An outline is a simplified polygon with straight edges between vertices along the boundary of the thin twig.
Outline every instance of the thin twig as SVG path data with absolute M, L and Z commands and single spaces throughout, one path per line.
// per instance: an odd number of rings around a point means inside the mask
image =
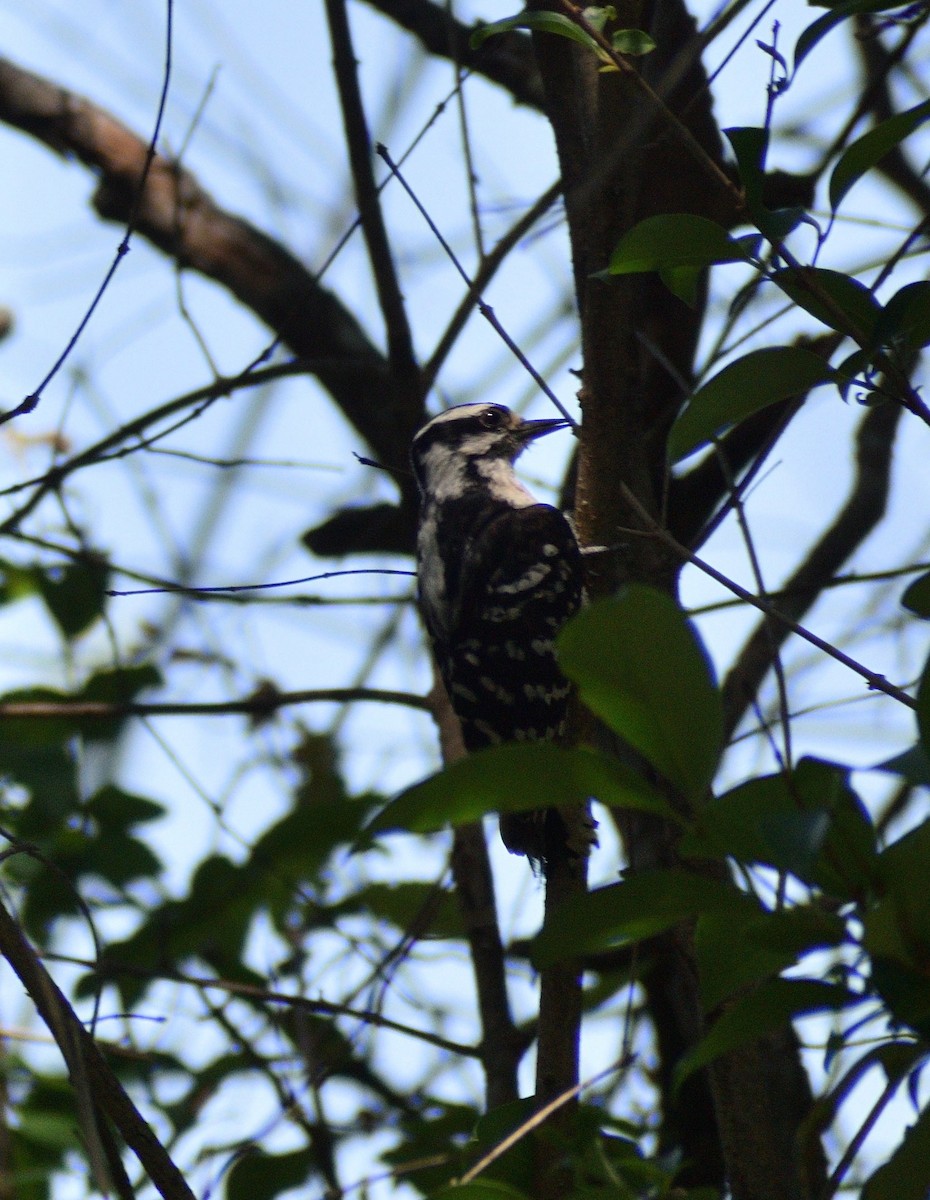
M 311 576 L 258 584 L 243 584 L 210 586 L 170 585 L 122 591 L 118 590 L 108 590 L 105 595 L 112 597 L 122 597 L 157 594 L 181 594 L 195 598 L 201 594 L 237 593 L 268 590 L 345 576 L 364 575 L 394 575 L 414 578 L 416 572 L 408 570 L 384 568 L 359 568 L 355 569 L 325 572 Z
M 157 146 L 166 104 L 171 75 L 173 28 L 173 0 L 167 0 L 164 72 L 154 128 L 148 146 L 141 174 L 136 185 L 132 206 L 123 237 L 115 253 L 113 261 L 78 326 L 60 355 L 36 389 L 13 410 L 0 415 L 0 425 L 16 416 L 33 411 L 39 403 L 43 391 L 65 363 L 90 321 L 124 257 L 129 253 L 131 239 L 139 220 L 142 202 L 151 168 L 156 156 Z
M 475 276 L 438 343 L 433 353 L 423 369 L 424 391 L 428 391 L 432 386 L 441 368 L 472 311 L 480 302 L 481 293 L 488 285 L 515 246 L 545 214 L 557 200 L 562 190 L 561 180 L 556 180 L 501 238 L 494 247 L 479 263 Z
M 78 720 L 120 720 L 132 717 L 244 715 L 259 719 L 288 706 L 310 703 L 369 703 L 392 704 L 427 712 L 431 709 L 427 698 L 411 693 L 371 688 L 335 688 L 280 692 L 270 686 L 242 699 L 212 703 L 180 702 L 150 703 L 138 702 L 118 703 L 79 700 L 0 702 L 0 720 L 28 720 L 60 718 Z
M 645 531 L 651 536 L 657 537 L 683 561 L 689 562 L 745 602 L 760 610 L 864 679 L 870 689 L 880 691 L 915 711 L 918 702 L 902 689 L 889 682 L 883 675 L 876 673 L 780 612 L 775 605 L 754 595 L 682 545 L 657 523 L 625 484 L 621 483 L 620 487 L 626 501 L 642 522 Z M 633 535 L 644 530 L 629 530 Z
M 293 1009 L 329 1016 L 343 1016 L 421 1040 L 453 1054 L 475 1058 L 479 1056 L 479 1050 L 473 1046 L 445 1038 L 429 1031 L 415 1028 L 373 1012 L 301 995 L 294 995 L 241 982 L 208 976 L 199 976 L 180 971 L 164 970 L 151 971 L 132 965 L 104 960 L 94 961 L 64 955 L 48 953 L 44 958 L 81 966 L 103 973 L 107 977 L 127 976 L 154 981 L 165 980 L 205 990 L 221 990 L 231 995 L 277 1004 Z
M 490 306 L 489 307 L 480 296 L 475 295 L 474 301 L 480 313 L 485 317 L 517 359 L 547 397 L 572 427 L 576 429 L 576 424 L 562 403 L 503 327 Z M 379 143 L 375 149 L 409 196 L 468 288 L 473 289 L 473 282 L 465 271 L 452 248 L 441 232 L 416 194 L 407 182 L 385 146 Z
M 591 1077 L 578 1083 L 552 1100 L 534 1113 L 514 1131 L 496 1145 L 466 1172 L 457 1182 L 461 1185 L 467 1184 L 475 1179 L 495 1161 L 535 1129 L 541 1125 L 563 1106 L 573 1101 L 581 1092 L 613 1074 L 624 1069 L 628 1064 L 628 1060 L 622 1059 Z

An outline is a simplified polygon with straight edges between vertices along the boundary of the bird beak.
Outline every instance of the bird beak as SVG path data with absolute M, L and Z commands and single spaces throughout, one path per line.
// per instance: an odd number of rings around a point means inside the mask
M 518 442 L 522 445 L 547 434 L 570 426 L 570 421 L 561 418 L 524 421 L 513 432 Z

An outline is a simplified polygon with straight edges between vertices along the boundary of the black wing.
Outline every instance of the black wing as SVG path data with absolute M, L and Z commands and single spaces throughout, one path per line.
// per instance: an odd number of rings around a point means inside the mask
M 518 509 L 501 507 L 476 533 L 462 561 L 458 585 L 457 622 L 450 636 L 437 646 L 440 667 L 453 707 L 461 721 L 466 747 L 473 750 L 500 742 L 550 740 L 561 735 L 571 687 L 557 666 L 553 639 L 581 604 L 582 578 L 580 551 L 567 519 L 555 508 L 541 504 Z

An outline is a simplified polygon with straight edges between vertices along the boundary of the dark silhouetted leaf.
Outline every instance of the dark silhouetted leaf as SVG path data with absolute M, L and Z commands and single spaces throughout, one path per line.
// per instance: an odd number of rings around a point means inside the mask
M 584 703 L 611 728 L 630 743 L 689 799 L 701 797 L 713 778 L 721 749 L 723 725 L 721 701 L 709 660 L 694 627 L 667 594 L 638 585 L 623 590 L 617 597 L 595 603 L 577 615 L 565 628 L 558 641 L 559 660 L 567 675 L 577 683 Z
M 880 306 L 868 288 L 853 277 L 829 269 L 804 266 L 799 268 L 787 268 L 773 273 L 771 278 L 791 300 L 830 328 L 852 337 L 862 346 L 872 345 L 881 310 Z
M 848 0 L 831 6 L 830 11 L 816 20 L 802 32 L 797 41 L 794 53 L 794 73 L 796 73 L 802 62 L 815 47 L 831 30 L 844 21 L 861 14 L 884 11 L 902 6 L 895 0 Z
M 928 1188 L 928 1164 L 930 1160 L 930 1108 L 925 1108 L 914 1123 L 905 1130 L 903 1141 L 893 1152 L 889 1160 L 877 1169 L 865 1183 L 861 1193 L 861 1200 L 926 1200 Z
M 314 1151 L 309 1147 L 274 1155 L 258 1151 L 247 1152 L 238 1158 L 226 1176 L 225 1200 L 270 1200 L 282 1193 L 304 1185 L 316 1174 Z
M 904 352 L 918 350 L 930 344 L 930 282 L 918 281 L 904 286 L 887 302 L 876 325 L 875 340 L 877 344 L 899 346 Z
M 747 260 L 747 249 L 743 243 L 731 237 L 723 227 L 703 217 L 684 213 L 648 217 L 625 234 L 611 255 L 607 273 L 611 275 L 638 273 L 684 267 L 705 268 L 713 264 Z
M 800 761 L 792 775 L 776 774 L 756 778 L 711 801 L 700 813 L 693 828 L 682 838 L 681 853 L 697 857 L 732 857 L 745 864 L 760 863 L 791 872 L 804 881 L 842 898 L 859 899 L 867 892 L 875 875 L 877 858 L 875 832 L 865 807 L 849 786 L 845 768 L 807 758 Z
M 802 394 L 833 379 L 834 371 L 823 358 L 801 347 L 772 347 L 754 351 L 730 364 L 697 390 L 673 426 L 668 439 L 668 454 L 672 463 L 682 459 L 729 428 L 771 404 Z
M 930 119 L 930 101 L 925 101 L 910 109 L 888 118 L 856 140 L 844 151 L 832 172 L 829 187 L 830 206 L 834 211 L 858 180 L 909 135 Z
M 544 743 L 523 743 L 495 747 L 466 757 L 401 793 L 374 818 L 365 831 L 370 835 L 399 830 L 416 833 L 436 832 L 448 824 L 470 823 L 493 811 L 528 811 L 536 808 L 572 806 L 593 797 L 606 804 L 671 816 L 667 802 L 633 771 L 613 759 L 585 749 L 570 750 Z
M 841 986 L 811 979 L 778 979 L 768 981 L 737 1001 L 720 1016 L 706 1036 L 681 1059 L 675 1072 L 675 1080 L 678 1087 L 696 1070 L 728 1051 L 755 1041 L 762 1035 L 782 1028 L 793 1019 L 812 1012 L 837 1011 L 860 1002 L 861 998 Z
M 925 618 L 930 617 L 930 573 L 921 576 L 908 586 L 902 597 L 902 604 L 917 615 Z
M 810 950 L 841 945 L 846 937 L 846 925 L 841 917 L 810 906 L 773 912 L 754 911 L 747 906 L 742 912 L 704 913 L 698 920 L 695 936 L 695 948 L 698 961 L 702 1004 L 709 1011 L 746 986 L 770 978 L 795 963 Z
M 39 577 L 39 591 L 49 611 L 66 638 L 73 639 L 85 631 L 102 614 L 105 604 L 110 570 L 103 559 L 71 563 L 53 571 L 42 571 Z
M 902 753 L 873 767 L 872 769 L 887 772 L 901 776 L 914 786 L 930 786 L 930 757 L 919 742 Z
M 917 719 L 920 741 L 925 751 L 930 755 L 930 657 L 924 666 L 917 692 Z
M 670 868 L 665 870 L 636 872 L 620 883 L 598 889 L 561 906 L 532 944 L 532 961 L 541 968 L 559 960 L 608 948 L 654 935 L 686 918 L 692 918 L 705 913 L 717 913 L 741 919 L 748 912 L 757 914 L 761 911 L 756 901 L 728 882 L 706 877 L 683 868 Z
M 781 243 L 806 216 L 805 208 L 799 207 L 771 210 L 765 206 L 764 197 L 767 185 L 766 159 L 769 141 L 768 131 L 761 127 L 734 127 L 723 130 L 730 143 L 737 161 L 741 183 L 744 191 L 748 216 L 766 238 L 776 244 Z
M 880 900 L 865 913 L 863 943 L 872 960 L 872 983 L 897 1019 L 917 1030 L 925 1037 L 930 1035 L 930 912 L 926 901 L 926 882 L 927 864 L 930 859 L 930 821 L 925 821 L 886 848 L 878 858 Z
M 83 812 L 95 819 L 104 828 L 124 828 L 158 819 L 163 816 L 166 810 L 163 805 L 145 797 L 130 793 L 109 783 L 97 791 L 83 806 Z

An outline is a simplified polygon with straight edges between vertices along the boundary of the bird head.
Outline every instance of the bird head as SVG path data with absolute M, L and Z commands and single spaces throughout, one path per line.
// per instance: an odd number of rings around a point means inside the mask
M 470 481 L 479 486 L 488 476 L 489 469 L 497 473 L 502 465 L 510 466 L 530 442 L 548 433 L 567 427 L 571 423 L 564 419 L 526 420 L 503 405 L 493 404 L 466 404 L 451 408 L 425 424 L 414 437 L 411 450 L 412 465 L 421 493 L 434 495 L 446 488 L 466 486 Z

